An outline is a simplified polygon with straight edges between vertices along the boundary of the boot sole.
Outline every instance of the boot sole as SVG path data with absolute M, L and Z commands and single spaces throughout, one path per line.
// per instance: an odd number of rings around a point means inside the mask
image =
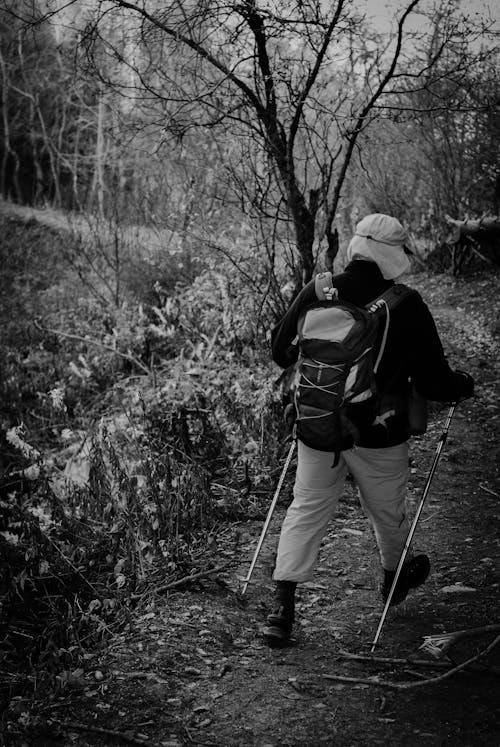
M 293 645 L 293 641 L 290 634 L 286 633 L 281 627 L 271 625 L 264 628 L 262 634 L 269 646 L 273 648 L 282 648 Z

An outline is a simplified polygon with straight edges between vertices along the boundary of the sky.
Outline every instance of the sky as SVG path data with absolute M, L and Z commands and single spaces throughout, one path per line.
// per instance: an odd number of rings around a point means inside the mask
M 362 0 L 362 4 L 366 6 L 367 12 L 377 26 L 384 27 L 393 19 L 398 8 L 405 8 L 410 0 Z M 496 27 L 500 32 L 500 0 L 467 0 L 460 2 L 460 0 L 456 0 L 455 5 L 473 17 L 477 15 L 491 18 L 495 23 Z M 418 7 L 424 8 L 438 4 L 430 0 L 421 0 Z

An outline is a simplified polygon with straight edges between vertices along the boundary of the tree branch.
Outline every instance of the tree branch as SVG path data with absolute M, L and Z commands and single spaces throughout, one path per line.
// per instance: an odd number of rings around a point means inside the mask
M 258 114 L 261 119 L 265 110 L 258 97 L 252 89 L 226 66 L 215 57 L 199 43 L 176 30 L 170 27 L 165 23 L 141 7 L 125 0 L 113 0 L 115 5 L 132 11 L 137 13 L 157 28 L 163 31 L 169 36 L 177 41 L 181 42 L 193 50 L 220 72 L 221 72 L 240 89 Z
M 263 80 L 266 99 L 266 110 L 268 115 L 272 118 L 276 118 L 276 99 L 274 82 L 267 50 L 267 43 L 263 17 L 257 13 L 255 0 L 244 0 L 247 12 L 242 15 L 248 24 L 254 36 L 257 49 L 257 57 Z
M 330 232 L 336 212 L 341 190 L 344 182 L 347 171 L 357 140 L 362 130 L 368 115 L 373 108 L 385 89 L 394 74 L 401 51 L 404 24 L 408 16 L 421 0 L 412 0 L 399 21 L 396 46 L 389 68 L 372 95 L 359 114 L 348 138 L 348 145 L 342 166 L 335 186 L 332 203 L 328 215 L 326 223 L 327 228 L 327 232 Z
M 343 8 L 345 0 L 338 0 L 337 9 L 326 31 L 320 50 L 317 55 L 314 66 L 308 77 L 301 94 L 299 96 L 297 107 L 290 126 L 288 145 L 289 154 L 292 151 L 300 120 L 302 115 L 305 102 L 316 80 L 332 37 L 333 32 L 337 24 Z

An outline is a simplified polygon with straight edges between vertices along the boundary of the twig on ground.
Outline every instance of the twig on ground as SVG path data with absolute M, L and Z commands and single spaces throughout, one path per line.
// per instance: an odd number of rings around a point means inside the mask
M 323 674 L 323 679 L 334 680 L 342 682 L 365 684 L 373 686 L 378 686 L 385 687 L 399 691 L 405 691 L 421 687 L 424 687 L 440 683 L 466 668 L 488 653 L 500 643 L 500 635 L 498 635 L 488 646 L 476 655 L 438 676 L 411 683 L 407 682 L 400 683 L 396 682 L 382 680 L 376 677 L 370 678 L 364 678 L 348 677 L 340 675 Z M 489 628 L 492 626 L 485 626 Z
M 344 658 L 356 661 L 393 664 L 400 664 L 432 669 L 449 669 L 450 663 L 446 661 L 439 661 L 427 659 L 398 658 L 356 654 L 340 650 L 339 655 Z M 471 670 L 498 675 L 500 672 L 500 667 L 488 667 L 480 665 L 473 665 L 469 666 Z
M 399 689 L 400 685 L 389 681 L 384 681 L 377 678 L 364 678 L 352 677 L 341 675 L 327 674 L 323 674 L 323 679 L 331 680 L 353 684 L 364 684 L 372 686 L 380 686 L 392 689 Z
M 479 487 L 484 491 L 496 497 L 500 497 L 498 493 L 481 483 L 479 483 Z
M 428 679 L 424 673 L 407 668 L 403 670 L 403 674 L 407 674 L 419 680 L 426 680 Z
M 404 658 L 397 658 L 356 654 L 345 651 L 340 651 L 339 654 L 342 658 L 350 659 L 356 661 L 393 664 L 401 664 L 434 668 L 441 669 L 445 669 L 449 667 L 449 663 L 445 662 L 440 662 L 431 660 Z
M 169 680 L 162 678 L 154 673 L 150 672 L 136 671 L 126 672 L 122 672 L 118 670 L 113 670 L 112 674 L 118 678 L 127 680 L 132 679 L 145 679 L 153 681 L 159 684 L 169 684 Z
M 137 737 L 125 732 L 121 732 L 105 728 L 73 722 L 59 722 L 61 727 L 66 730 L 86 731 L 104 736 L 110 736 L 135 745 L 141 745 L 141 747 L 160 747 L 159 743 L 150 741 L 150 740 Z
M 198 579 L 206 577 L 223 571 L 234 565 L 236 561 L 231 561 L 229 562 L 211 569 L 200 571 L 196 573 L 185 576 L 177 580 L 159 587 L 153 591 L 157 593 L 161 593 Z

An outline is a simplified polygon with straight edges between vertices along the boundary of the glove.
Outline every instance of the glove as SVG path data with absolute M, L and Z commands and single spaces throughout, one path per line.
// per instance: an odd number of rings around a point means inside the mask
M 455 381 L 455 385 L 457 393 L 457 399 L 466 399 L 472 397 L 474 394 L 474 379 L 468 373 L 458 370 L 454 372 Z

